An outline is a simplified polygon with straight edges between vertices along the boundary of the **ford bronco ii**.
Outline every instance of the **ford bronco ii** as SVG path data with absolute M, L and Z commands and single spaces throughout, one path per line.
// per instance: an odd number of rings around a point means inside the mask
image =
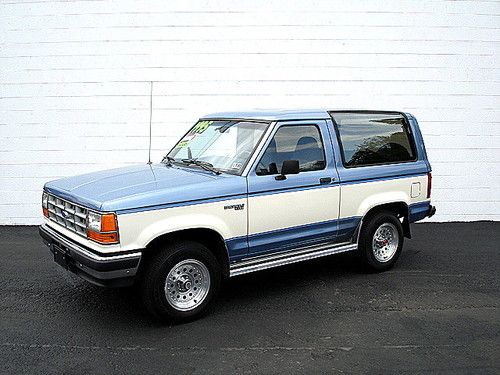
M 404 237 L 410 237 L 410 224 L 434 214 L 435 209 L 431 204 L 431 169 L 416 118 L 407 113 L 376 111 L 289 110 L 285 111 L 218 113 L 203 117 L 184 135 L 159 164 L 145 164 L 69 177 L 46 183 L 42 197 L 44 222 L 40 227 L 40 233 L 57 263 L 92 283 L 105 286 L 139 285 L 145 305 L 150 312 L 161 318 L 180 321 L 192 319 L 203 313 L 213 300 L 224 278 L 344 252 L 355 252 L 369 271 L 390 270 L 401 254 Z

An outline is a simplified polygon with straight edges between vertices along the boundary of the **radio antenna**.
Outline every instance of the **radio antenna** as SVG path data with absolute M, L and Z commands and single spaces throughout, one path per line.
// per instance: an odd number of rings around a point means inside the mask
M 149 122 L 149 141 L 148 160 L 148 164 L 152 164 L 151 160 L 151 156 L 152 136 L 152 103 L 153 97 L 152 99 L 153 93 L 153 81 L 150 81 L 150 103 Z

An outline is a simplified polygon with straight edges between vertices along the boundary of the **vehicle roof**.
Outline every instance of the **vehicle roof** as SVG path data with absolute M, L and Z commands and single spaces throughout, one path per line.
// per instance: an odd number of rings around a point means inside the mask
M 328 111 L 344 111 L 338 109 L 334 110 L 330 109 L 267 109 L 265 110 L 237 111 L 233 112 L 223 112 L 208 114 L 200 118 L 203 119 L 237 119 L 260 120 L 270 121 L 289 120 L 296 120 L 325 119 L 330 118 Z M 365 111 L 368 112 L 390 112 L 394 113 L 396 111 L 382 111 L 378 110 L 376 111 Z M 345 110 L 345 111 L 360 112 L 365 112 L 361 110 Z

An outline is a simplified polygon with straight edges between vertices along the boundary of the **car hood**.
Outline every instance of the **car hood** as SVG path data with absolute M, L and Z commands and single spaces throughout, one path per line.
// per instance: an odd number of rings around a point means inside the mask
M 244 177 L 225 174 L 218 175 L 193 167 L 167 166 L 163 164 L 148 165 L 146 164 L 96 172 L 60 179 L 46 183 L 44 188 L 48 192 L 86 207 L 102 211 L 117 211 L 130 210 L 195 201 L 200 201 L 246 194 L 246 181 Z

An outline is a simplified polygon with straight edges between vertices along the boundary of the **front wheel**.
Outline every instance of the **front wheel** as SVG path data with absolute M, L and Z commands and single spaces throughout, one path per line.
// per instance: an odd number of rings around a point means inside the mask
M 399 257 L 402 250 L 404 236 L 401 222 L 392 212 L 386 211 L 382 211 L 370 217 L 366 223 L 362 226 L 358 246 L 358 252 L 362 260 L 369 270 L 377 272 L 388 270 L 393 267 Z
M 142 295 L 144 303 L 149 312 L 163 320 L 181 322 L 195 319 L 204 313 L 219 290 L 221 279 L 220 267 L 214 255 L 204 246 L 196 242 L 182 241 L 165 247 L 153 257 L 144 270 L 142 285 Z

